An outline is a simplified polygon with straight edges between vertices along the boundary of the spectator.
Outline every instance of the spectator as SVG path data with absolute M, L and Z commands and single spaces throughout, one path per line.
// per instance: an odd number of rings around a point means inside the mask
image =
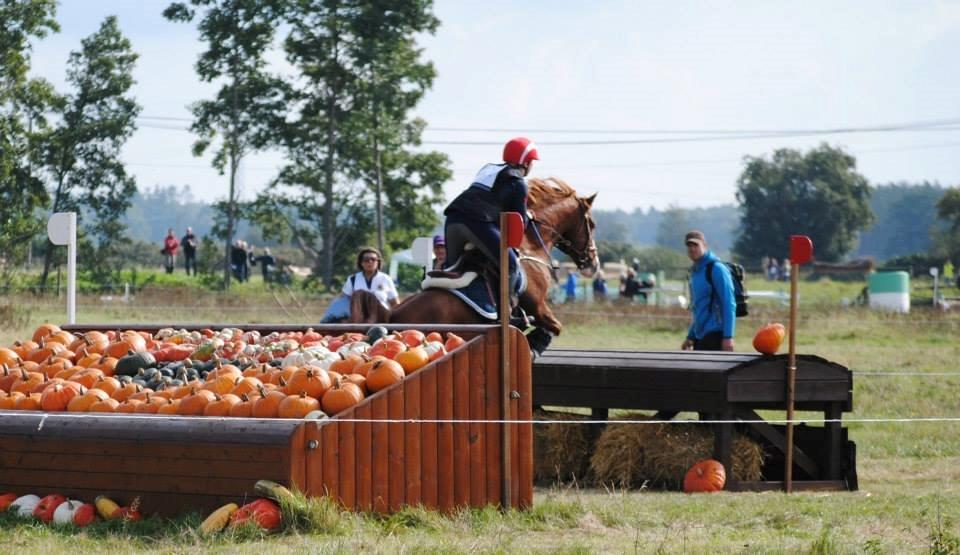
M 375 295 L 384 307 L 390 308 L 399 304 L 399 297 L 391 277 L 381 271 L 383 261 L 379 251 L 371 246 L 361 249 L 358 255 L 356 265 L 358 272 L 348 277 L 342 288 L 342 294 L 332 303 L 322 318 L 321 323 L 327 323 L 341 321 L 349 317 L 350 298 L 354 292 L 362 290 L 367 291 Z
M 244 241 L 237 239 L 231 248 L 231 254 L 230 259 L 231 265 L 231 269 L 235 278 L 240 282 L 245 282 L 248 274 L 248 261 Z
M 627 269 L 626 277 L 621 280 L 619 289 L 620 297 L 628 300 L 632 302 L 634 298 L 639 292 L 640 285 L 636 278 L 636 272 L 632 267 Z
M 766 276 L 768 281 L 776 281 L 780 279 L 780 270 L 776 259 L 772 257 L 769 260 L 768 265 L 766 269 Z
M 952 261 L 948 259 L 945 262 L 943 266 L 943 281 L 945 285 L 951 284 L 954 279 L 954 273 L 955 269 Z
M 446 260 L 446 245 L 444 235 L 435 235 L 433 238 L 433 255 L 434 257 L 432 269 L 435 270 L 443 270 Z
M 164 241 L 164 246 L 161 252 L 164 254 L 164 260 L 166 273 L 172 274 L 175 266 L 175 257 L 180 244 L 176 237 L 175 238 L 173 228 L 169 228 L 167 236 Z
M 186 233 L 180 241 L 180 243 L 184 251 L 184 259 L 186 274 L 190 276 L 192 267 L 194 277 L 197 273 L 196 264 L 196 252 L 198 243 L 196 237 L 193 232 L 191 227 L 186 227 Z
M 691 296 L 692 320 L 687 336 L 681 345 L 682 350 L 734 351 L 736 303 L 732 276 L 728 268 L 709 250 L 703 233 L 699 231 L 690 231 L 684 238 L 688 256 L 693 262 L 690 284 Z M 712 272 L 709 282 L 706 276 L 708 266 Z
M 637 276 L 639 281 L 637 293 L 644 302 L 646 304 L 649 292 L 656 287 L 656 278 L 654 274 L 649 272 L 645 272 Z
M 270 283 L 273 270 L 276 265 L 276 260 L 272 255 L 270 249 L 265 247 L 262 255 L 259 256 L 252 259 L 252 265 L 260 265 L 262 277 L 264 283 Z
M 785 258 L 780 266 L 779 277 L 781 281 L 789 281 L 791 274 L 791 264 L 789 259 Z
M 567 277 L 565 285 L 566 303 L 573 303 L 576 299 L 577 282 L 576 273 L 573 269 L 568 269 Z
M 594 298 L 599 301 L 606 301 L 608 292 L 607 285 L 603 271 L 598 269 L 592 282 L 592 289 L 594 294 Z
M 638 258 L 634 257 L 632 260 L 631 267 L 634 271 L 634 275 L 638 275 L 640 272 L 640 262 Z

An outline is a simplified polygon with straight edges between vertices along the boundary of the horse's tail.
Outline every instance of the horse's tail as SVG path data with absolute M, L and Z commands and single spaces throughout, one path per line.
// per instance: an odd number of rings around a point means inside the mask
M 390 319 L 390 310 L 384 307 L 375 295 L 365 290 L 357 290 L 351 295 L 350 314 L 348 322 L 353 323 L 388 323 Z

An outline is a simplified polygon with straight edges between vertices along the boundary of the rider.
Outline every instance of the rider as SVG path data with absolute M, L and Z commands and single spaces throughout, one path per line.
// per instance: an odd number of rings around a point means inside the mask
M 450 267 L 458 261 L 467 242 L 474 244 L 490 260 L 497 264 L 500 243 L 499 212 L 509 211 L 521 214 L 525 227 L 527 223 L 527 185 L 524 178 L 529 174 L 534 160 L 539 160 L 537 146 L 527 137 L 516 137 L 508 141 L 503 148 L 503 164 L 486 164 L 478 172 L 470 186 L 445 208 L 445 235 L 447 251 L 446 266 Z M 514 295 L 519 294 L 520 280 L 518 259 L 514 251 L 510 248 L 508 269 L 510 289 Z

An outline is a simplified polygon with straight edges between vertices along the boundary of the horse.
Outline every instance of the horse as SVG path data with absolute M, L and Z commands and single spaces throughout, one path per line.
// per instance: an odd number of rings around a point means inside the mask
M 595 223 L 590 213 L 596 194 L 581 198 L 572 187 L 559 178 L 551 177 L 546 179 L 528 178 L 528 204 L 532 218 L 524 233 L 518 257 L 527 278 L 526 290 L 519 297 L 519 305 L 532 320 L 535 330 L 528 334 L 528 341 L 535 352 L 539 355 L 556 335 L 561 334 L 562 326 L 546 302 L 550 286 L 557 278 L 550 254 L 554 247 L 567 254 L 586 277 L 590 277 L 597 269 L 599 265 L 594 237 Z M 427 289 L 410 296 L 393 309 L 386 309 L 373 294 L 365 291 L 356 291 L 351 297 L 351 323 L 472 324 L 490 322 L 445 289 Z

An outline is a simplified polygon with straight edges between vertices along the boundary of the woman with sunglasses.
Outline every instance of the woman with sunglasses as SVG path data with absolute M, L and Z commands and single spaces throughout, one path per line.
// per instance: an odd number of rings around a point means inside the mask
M 375 295 L 384 307 L 389 308 L 399 305 L 399 297 L 394 282 L 388 274 L 381 272 L 383 259 L 379 251 L 372 247 L 364 247 L 358 254 L 356 262 L 358 272 L 348 277 L 342 288 L 342 294 L 330 305 L 320 323 L 332 323 L 342 321 L 350 317 L 350 298 L 355 291 L 362 290 L 367 291 Z

